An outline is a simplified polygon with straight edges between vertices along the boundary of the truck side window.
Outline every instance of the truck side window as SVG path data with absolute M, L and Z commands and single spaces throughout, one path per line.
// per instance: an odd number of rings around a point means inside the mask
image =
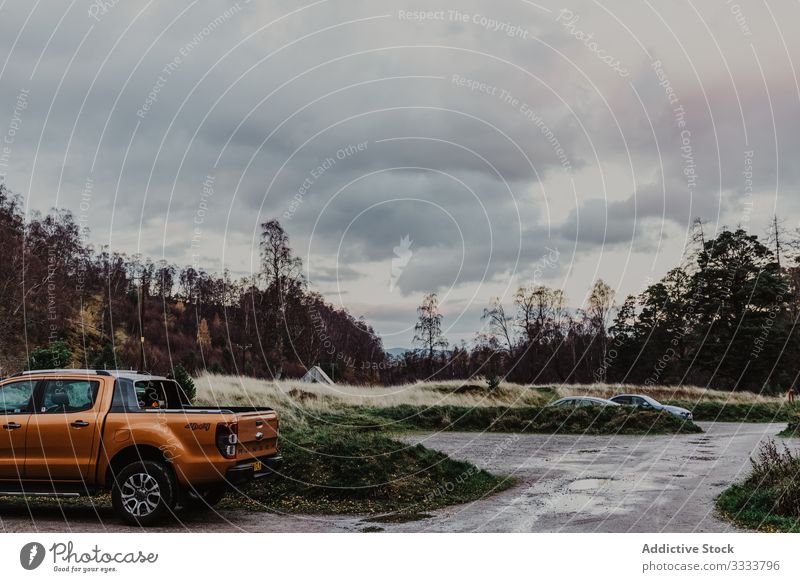
M 141 409 L 157 409 L 166 407 L 166 396 L 161 382 L 151 381 L 140 381 L 135 383 L 135 389 L 139 407 Z
M 33 390 L 36 382 L 29 380 L 23 380 L 6 384 L 0 387 L 0 414 L 29 413 L 32 409 L 32 400 Z
M 79 380 L 58 379 L 46 381 L 37 408 L 40 413 L 60 413 L 79 412 L 91 409 L 94 405 L 99 389 L 99 382 L 95 381 Z

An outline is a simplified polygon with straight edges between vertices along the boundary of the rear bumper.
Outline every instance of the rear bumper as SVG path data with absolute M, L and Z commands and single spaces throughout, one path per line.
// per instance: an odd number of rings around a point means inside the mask
M 240 485 L 250 481 L 267 477 L 273 474 L 283 464 L 283 457 L 279 455 L 267 457 L 260 457 L 237 464 L 226 471 L 226 478 L 228 482 L 233 485 Z M 256 464 L 261 463 L 260 471 L 255 469 Z

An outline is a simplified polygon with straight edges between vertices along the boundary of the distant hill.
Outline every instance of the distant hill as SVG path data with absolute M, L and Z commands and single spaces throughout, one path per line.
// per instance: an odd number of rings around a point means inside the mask
M 395 347 L 384 350 L 387 354 L 393 357 L 399 357 L 403 356 L 406 352 L 410 352 L 415 351 L 411 348 Z

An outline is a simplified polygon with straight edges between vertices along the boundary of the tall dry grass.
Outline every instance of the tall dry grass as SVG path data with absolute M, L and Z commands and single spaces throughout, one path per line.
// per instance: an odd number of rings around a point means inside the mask
M 420 382 L 394 386 L 362 386 L 339 384 L 332 386 L 302 382 L 298 380 L 271 381 L 245 377 L 218 375 L 206 373 L 196 379 L 198 402 L 202 405 L 225 406 L 271 406 L 277 408 L 288 418 L 297 418 L 298 410 L 327 411 L 349 406 L 386 407 L 404 404 L 420 406 L 454 405 L 459 406 L 540 406 L 563 396 L 586 395 L 608 398 L 619 393 L 636 393 L 649 395 L 658 400 L 712 401 L 734 403 L 778 402 L 782 399 L 740 392 L 733 393 L 693 387 L 645 386 L 624 386 L 603 384 L 585 385 L 544 385 L 540 386 L 503 383 L 494 391 L 490 391 L 485 380 Z
M 763 396 L 748 392 L 732 392 L 708 389 L 694 386 L 660 386 L 626 385 L 594 384 L 590 385 L 564 385 L 556 388 L 561 396 L 586 395 L 604 398 L 609 398 L 617 394 L 630 393 L 647 395 L 660 401 L 672 400 L 705 401 L 723 402 L 733 404 L 772 403 L 782 402 L 783 398 L 771 396 Z

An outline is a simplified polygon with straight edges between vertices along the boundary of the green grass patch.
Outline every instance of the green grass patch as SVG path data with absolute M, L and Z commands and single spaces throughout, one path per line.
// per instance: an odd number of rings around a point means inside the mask
M 756 459 L 751 460 L 753 468 L 749 476 L 741 483 L 733 485 L 723 492 L 716 500 L 717 506 L 723 515 L 735 523 L 744 527 L 765 531 L 800 532 L 800 458 L 794 457 L 788 448 L 779 449 L 773 440 L 763 443 Z
M 759 402 L 750 404 L 740 403 L 729 403 L 713 401 L 696 401 L 676 400 L 664 402 L 668 404 L 682 407 L 692 411 L 695 421 L 742 422 L 779 422 L 788 421 L 800 408 L 792 406 L 788 404 Z
M 789 417 L 788 421 L 787 426 L 784 430 L 778 433 L 778 436 L 786 438 L 795 438 L 800 437 L 800 412 L 793 412 Z
M 514 479 L 495 476 L 468 463 L 454 460 L 442 453 L 428 449 L 421 445 L 412 446 L 397 441 L 377 431 L 317 426 L 285 429 L 281 435 L 281 451 L 285 461 L 279 475 L 250 485 L 245 491 L 246 496 L 229 496 L 223 506 L 300 513 L 366 513 L 370 514 L 396 512 L 412 515 L 453 504 L 473 501 L 505 489 L 514 484 Z
M 623 407 L 585 407 L 571 409 L 542 407 L 487 407 L 441 406 L 426 407 L 406 405 L 377 408 L 345 408 L 318 415 L 315 420 L 341 427 L 372 431 L 446 430 L 557 434 L 626 435 L 697 433 L 703 431 L 697 425 L 665 412 L 646 411 Z

